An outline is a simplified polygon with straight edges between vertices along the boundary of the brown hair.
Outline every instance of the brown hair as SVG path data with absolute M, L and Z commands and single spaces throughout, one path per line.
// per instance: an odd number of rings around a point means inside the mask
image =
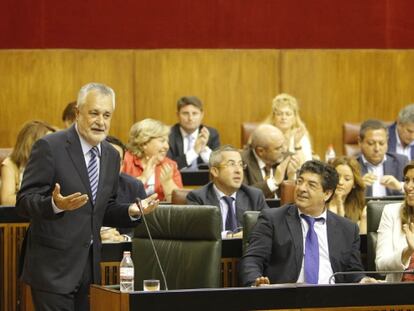
M 201 111 L 203 111 L 203 105 L 201 101 L 198 97 L 194 96 L 183 96 L 185 97 L 181 97 L 177 102 L 177 111 L 178 113 L 181 109 L 182 108 L 186 106 L 191 105 L 197 108 Z
M 405 198 L 401 211 L 401 225 L 408 224 L 414 221 L 414 208 L 413 206 L 409 206 L 406 199 Z M 409 170 L 414 169 L 414 161 L 410 161 L 404 168 L 403 173 L 405 178 L 406 175 Z
M 17 136 L 16 143 L 10 156 L 11 160 L 20 168 L 26 165 L 30 155 L 33 144 L 40 138 L 44 136 L 49 132 L 55 132 L 54 128 L 45 122 L 37 120 L 33 120 L 25 123 L 22 127 Z
M 345 212 L 345 216 L 355 222 L 358 222 L 361 218 L 363 210 L 365 206 L 365 185 L 362 178 L 360 171 L 360 167 L 356 159 L 350 157 L 344 156 L 335 158 L 332 162 L 331 165 L 335 168 L 340 165 L 344 165 L 348 166 L 351 170 L 353 174 L 354 180 L 354 186 L 349 193 L 346 198 L 344 204 Z

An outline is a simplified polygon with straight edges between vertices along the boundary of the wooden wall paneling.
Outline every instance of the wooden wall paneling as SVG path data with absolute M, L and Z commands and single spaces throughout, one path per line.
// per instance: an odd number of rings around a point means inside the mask
M 284 50 L 282 54 L 281 71 L 282 90 L 296 96 L 301 104 L 301 115 L 311 134 L 315 150 L 322 158 L 329 143 L 333 143 L 337 154 L 342 153 L 342 124 L 346 121 L 360 122 L 369 118 L 376 118 L 384 120 L 394 120 L 399 110 L 414 99 L 414 91 L 409 82 L 413 80 L 414 56 L 413 51 L 379 50 Z
M 222 142 L 240 146 L 240 126 L 242 121 L 258 121 L 263 119 L 270 110 L 271 100 L 278 91 L 279 85 L 279 51 L 275 50 L 156 50 L 154 51 L 135 51 L 135 89 L 136 93 L 135 104 L 135 122 L 148 117 L 159 119 L 168 124 L 174 124 L 176 120 L 176 102 L 179 97 L 186 95 L 196 95 L 202 100 L 205 106 L 204 123 L 217 128 L 220 133 Z
M 88 50 L 5 50 L 0 52 L 0 73 L 0 86 L 2 90 L 0 94 L 0 102 L 2 109 L 0 116 L 0 147 L 13 147 L 19 129 L 24 122 L 34 119 L 41 119 L 58 126 L 63 126 L 61 119 L 61 113 L 68 102 L 76 100 L 77 94 L 81 86 L 91 81 L 102 82 L 114 88 L 117 95 L 117 108 L 113 120 L 112 133 L 125 139 L 133 112 L 132 52 L 128 50 L 100 51 Z

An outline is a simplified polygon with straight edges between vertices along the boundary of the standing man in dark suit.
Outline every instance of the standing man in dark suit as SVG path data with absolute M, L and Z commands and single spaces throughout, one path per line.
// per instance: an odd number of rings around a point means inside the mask
M 188 168 L 186 169 L 196 170 L 200 164 L 208 164 L 211 151 L 220 146 L 220 142 L 219 135 L 216 129 L 202 125 L 203 114 L 204 115 L 202 102 L 195 96 L 181 97 L 177 102 L 177 115 L 179 122 L 170 129 L 169 142 L 170 147 L 167 156 L 177 162 L 179 169 Z
M 206 205 L 214 205 L 220 207 L 223 223 L 222 237 L 224 237 L 235 232 L 238 228 L 242 227 L 243 213 L 249 210 L 254 210 L 259 211 L 268 207 L 266 203 L 262 192 L 258 189 L 248 186 L 242 184 L 244 163 L 242 161 L 239 150 L 225 144 L 212 152 L 209 162 L 210 170 L 210 175 L 213 181 L 197 190 L 191 191 L 187 196 L 187 201 L 189 204 Z
M 286 152 L 288 148 L 286 144 L 285 137 L 281 131 L 275 126 L 268 124 L 261 124 L 252 132 L 250 144 L 243 151 L 241 155 L 246 166 L 244 174 L 244 183 L 253 186 L 262 190 L 266 198 L 277 198 L 279 193 L 278 189 L 283 180 L 293 180 L 296 176 L 296 172 L 300 165 L 300 160 L 297 155 L 288 155 Z
M 360 259 L 359 247 L 360 242 L 358 226 L 350 221 L 327 210 L 327 204 L 335 191 L 338 181 L 338 175 L 335 169 L 322 162 L 314 160 L 304 163 L 299 172 L 295 192 L 295 204 L 291 204 L 275 209 L 262 210 L 257 223 L 249 237 L 249 244 L 240 264 L 240 283 L 245 286 L 275 283 L 298 283 L 327 284 L 333 273 L 348 271 L 362 271 L 363 269 Z M 375 281 L 357 272 L 351 275 L 334 277 L 335 282 L 360 282 Z
M 397 121 L 392 124 L 388 129 L 388 152 L 401 154 L 407 156 L 409 161 L 414 160 L 414 104 L 410 104 L 402 109 L 399 113 Z
M 100 83 L 90 83 L 80 89 L 77 102 L 76 123 L 67 130 L 57 132 L 40 139 L 34 144 L 30 158 L 25 170 L 21 188 L 17 196 L 17 210 L 22 215 L 31 219 L 28 231 L 22 275 L 22 279 L 31 286 L 33 300 L 36 310 L 89 310 L 88 292 L 90 283 L 100 283 L 100 254 L 101 250 L 100 229 L 102 225 L 126 227 L 135 225 L 141 214 L 136 204 L 121 204 L 116 201 L 118 185 L 120 158 L 118 152 L 104 140 L 109 131 L 110 123 L 115 106 L 115 95 L 112 89 Z M 144 200 L 144 213 L 151 213 L 158 204 L 155 196 Z
M 388 135 L 387 128 L 383 122 L 378 120 L 367 120 L 361 124 L 359 136 L 359 145 L 361 149 L 361 154 L 357 159 L 360 165 L 361 173 L 366 187 L 366 196 L 380 197 L 392 195 L 401 195 L 403 192 L 403 170 L 408 162 L 408 158 L 404 155 L 393 153 L 387 153 L 388 145 L 387 146 Z

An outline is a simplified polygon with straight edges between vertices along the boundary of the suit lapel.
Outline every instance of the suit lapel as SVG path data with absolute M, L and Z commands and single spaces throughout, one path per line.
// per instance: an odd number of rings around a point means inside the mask
M 213 187 L 213 183 L 211 182 L 209 185 L 208 190 L 206 194 L 206 200 L 207 202 L 211 202 L 212 205 L 217 206 L 220 208 L 220 203 L 215 192 Z
M 100 161 L 99 176 L 99 180 L 97 192 L 95 205 L 97 205 L 99 198 L 103 196 L 99 195 L 100 191 L 101 192 L 104 186 L 104 183 L 106 179 L 105 177 L 107 172 L 107 167 L 110 165 L 108 157 L 108 149 L 104 142 L 101 142 L 101 154 Z
M 178 154 L 184 154 L 183 138 L 180 130 L 179 125 L 175 125 L 174 128 L 175 135 L 174 136 L 176 139 L 175 144 L 178 151 Z
M 338 260 L 340 258 L 340 254 L 338 253 L 339 247 L 337 246 L 341 244 L 340 238 L 339 240 L 340 235 L 339 228 L 338 228 L 336 220 L 331 211 L 327 211 L 327 235 L 329 254 L 331 266 L 334 273 L 340 270 Z
M 240 189 L 237 192 L 235 205 L 236 209 L 236 217 L 238 222 L 238 226 L 241 226 L 244 212 L 248 210 L 251 203 L 249 198 L 248 197 L 245 193 L 245 192 Z
M 72 126 L 67 132 L 68 136 L 66 148 L 69 155 L 73 163 L 76 170 L 80 177 L 85 188 L 88 192 L 88 195 L 91 200 L 92 196 L 87 171 L 85 160 L 78 135 L 74 126 Z M 92 200 L 89 201 L 92 202 Z
M 252 183 L 263 181 L 263 178 L 260 167 L 259 166 L 257 160 L 254 155 L 252 149 L 250 149 L 248 158 L 249 162 L 248 166 L 252 168 L 249 170 L 252 177 Z
M 295 205 L 291 205 L 288 210 L 286 219 L 290 234 L 294 243 L 295 251 L 295 259 L 297 271 L 298 276 L 302 265 L 303 255 L 303 236 L 301 224 L 298 214 L 297 208 Z

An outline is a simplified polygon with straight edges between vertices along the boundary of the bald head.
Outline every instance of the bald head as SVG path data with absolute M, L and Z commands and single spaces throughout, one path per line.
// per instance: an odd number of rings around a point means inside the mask
M 283 153 L 286 149 L 285 138 L 282 132 L 276 127 L 272 125 L 268 124 L 260 124 L 255 130 L 252 134 L 251 142 L 251 146 L 255 151 L 258 156 L 268 165 L 273 165 L 279 162 L 283 159 Z

